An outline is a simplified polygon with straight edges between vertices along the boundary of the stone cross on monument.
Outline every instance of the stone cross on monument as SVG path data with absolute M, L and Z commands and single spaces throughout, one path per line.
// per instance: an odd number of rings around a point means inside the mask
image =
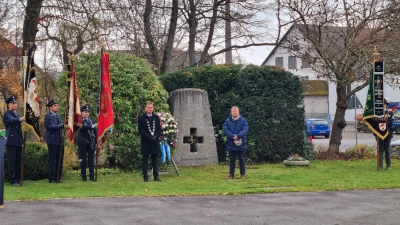
M 196 136 L 197 134 L 197 128 L 190 128 L 190 136 L 184 136 L 183 143 L 186 144 L 190 144 L 190 152 L 197 152 L 197 145 L 195 144 L 200 143 L 200 144 L 204 143 L 204 137 L 202 136 Z

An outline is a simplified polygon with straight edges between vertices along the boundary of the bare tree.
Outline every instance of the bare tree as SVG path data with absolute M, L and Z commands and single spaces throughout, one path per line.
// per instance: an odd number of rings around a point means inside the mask
M 399 40 L 399 26 L 400 6 L 398 1 L 372 0 L 359 1 L 353 0 L 332 1 L 328 0 L 277 0 L 277 7 L 282 16 L 279 20 L 283 23 L 293 23 L 291 35 L 285 39 L 283 46 L 290 50 L 293 55 L 309 62 L 313 70 L 317 72 L 320 78 L 336 83 L 337 106 L 333 123 L 329 147 L 334 152 L 339 152 L 339 148 L 342 138 L 342 131 L 346 127 L 345 114 L 347 107 L 347 100 L 355 93 L 368 85 L 368 79 L 372 66 L 372 55 L 375 46 L 383 53 L 381 58 L 386 64 L 386 73 L 399 74 L 398 62 L 399 48 L 397 44 Z M 346 85 L 357 86 L 346 94 Z

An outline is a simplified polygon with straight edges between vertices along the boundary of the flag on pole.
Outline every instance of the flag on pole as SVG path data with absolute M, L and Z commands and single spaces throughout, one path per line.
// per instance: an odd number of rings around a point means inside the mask
M 105 53 L 101 55 L 99 81 L 99 100 L 98 123 L 98 141 L 99 149 L 103 145 L 109 136 L 112 132 L 114 124 L 114 115 L 112 103 L 111 87 L 110 80 L 109 68 L 110 64 L 109 59 L 109 55 Z
M 37 87 L 38 85 L 35 72 L 34 53 L 37 45 L 33 44 L 28 51 L 28 55 L 23 57 L 24 81 L 24 97 L 25 107 L 24 114 L 26 121 L 26 125 L 32 132 L 36 136 L 39 141 L 40 139 L 40 127 L 39 129 L 40 113 L 39 100 Z
M 386 117 L 379 115 L 377 117 L 376 112 L 378 110 L 383 110 L 383 80 L 378 77 L 375 77 L 374 71 L 371 71 L 370 79 L 367 97 L 363 115 L 363 120 L 366 125 L 370 128 L 373 133 L 383 140 L 388 134 L 387 124 L 386 121 Z M 377 109 L 377 104 L 382 105 L 382 109 Z M 383 77 L 383 72 L 382 75 Z
M 78 87 L 76 78 L 76 74 L 74 66 L 74 56 L 72 56 L 71 59 L 71 64 L 69 68 L 69 72 L 70 76 L 68 81 L 70 82 L 69 95 L 68 107 L 67 136 L 68 140 L 72 143 L 74 143 L 74 134 L 76 134 L 79 130 L 82 125 L 81 116 L 80 106 L 78 92 Z

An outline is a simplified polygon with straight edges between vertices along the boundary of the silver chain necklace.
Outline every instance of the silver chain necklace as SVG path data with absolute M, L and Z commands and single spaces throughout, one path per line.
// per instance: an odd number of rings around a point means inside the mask
M 153 120 L 153 124 L 152 128 L 154 129 L 151 129 L 150 124 L 148 119 L 146 119 L 147 124 L 149 132 L 150 132 L 152 136 L 154 136 L 155 126 L 155 120 Z

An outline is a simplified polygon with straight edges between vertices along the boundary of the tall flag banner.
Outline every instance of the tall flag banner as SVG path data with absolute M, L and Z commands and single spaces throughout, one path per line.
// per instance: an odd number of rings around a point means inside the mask
M 39 100 L 37 87 L 38 85 L 35 72 L 34 53 L 37 45 L 33 44 L 28 51 L 28 55 L 23 57 L 24 81 L 24 98 L 25 106 L 24 115 L 26 119 L 26 126 L 31 130 L 38 140 L 40 140 L 40 127 L 39 129 L 40 113 Z
M 375 62 L 374 68 L 371 72 L 367 98 L 364 110 L 363 116 L 363 120 L 366 125 L 370 128 L 373 133 L 383 140 L 388 134 L 388 129 L 384 112 L 384 107 L 383 84 L 383 77 L 384 69 L 383 62 Z
M 76 74 L 74 64 L 74 58 L 76 57 L 71 57 L 71 64 L 69 67 L 69 80 L 70 84 L 69 93 L 68 110 L 67 131 L 67 136 L 68 140 L 72 143 L 74 143 L 74 135 L 78 132 L 82 125 L 80 106 L 79 98 L 78 93 L 78 87 L 76 78 Z
M 109 59 L 109 55 L 105 53 L 102 53 L 101 58 L 100 64 L 99 96 L 99 100 L 98 123 L 98 147 L 100 148 L 106 141 L 109 136 L 112 132 L 114 124 L 114 115 L 112 103 L 111 87 L 109 69 L 110 64 Z

